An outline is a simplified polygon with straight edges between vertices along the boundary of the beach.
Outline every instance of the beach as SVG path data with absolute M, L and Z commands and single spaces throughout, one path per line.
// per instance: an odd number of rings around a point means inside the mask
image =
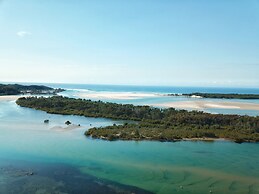
M 259 104 L 254 103 L 238 102 L 228 102 L 224 101 L 224 102 L 205 101 L 198 101 L 192 100 L 194 101 L 186 101 L 168 102 L 164 103 L 152 104 L 154 106 L 164 107 L 168 108 L 170 107 L 180 109 L 195 109 L 199 110 L 215 108 L 216 109 L 230 109 L 249 110 L 259 110 Z
M 0 101 L 11 101 L 16 100 L 21 97 L 23 96 L 17 95 L 8 95 L 6 96 L 0 96 Z

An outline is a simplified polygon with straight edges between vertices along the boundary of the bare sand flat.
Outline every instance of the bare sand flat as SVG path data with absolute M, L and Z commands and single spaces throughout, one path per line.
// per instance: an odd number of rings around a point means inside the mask
M 69 131 L 75 129 L 80 128 L 80 126 L 73 124 L 65 127 L 59 126 L 55 126 L 51 128 L 51 130 L 64 131 Z
M 78 95 L 81 98 L 87 98 L 104 99 L 117 99 L 124 100 L 137 99 L 149 97 L 153 97 L 157 96 L 156 94 L 148 93 L 140 93 L 122 92 L 99 92 L 101 93 L 95 92 L 97 93 L 82 93 Z
M 179 102 L 172 102 L 156 104 L 152 104 L 155 106 L 167 107 L 171 107 L 179 109 L 199 109 L 199 110 L 211 108 L 231 109 L 250 110 L 259 110 L 259 104 L 253 103 L 232 102 L 221 102 L 203 101 L 181 101 Z
M 11 101 L 16 100 L 21 97 L 23 96 L 17 95 L 9 95 L 7 96 L 0 96 L 0 101 Z

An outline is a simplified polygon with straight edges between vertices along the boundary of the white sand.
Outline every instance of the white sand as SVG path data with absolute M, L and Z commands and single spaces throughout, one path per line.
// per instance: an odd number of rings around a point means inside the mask
M 17 95 L 9 95 L 7 96 L 0 96 L 0 101 L 12 101 L 16 100 L 21 97 L 23 96 Z
M 206 107 L 213 108 L 231 109 L 241 109 L 241 107 L 240 106 L 226 105 L 221 104 L 217 104 L 213 103 L 215 104 L 208 103 L 203 105 Z
M 81 98 L 86 98 L 103 99 L 118 99 L 125 100 L 138 99 L 150 97 L 154 97 L 158 95 L 150 93 L 139 93 L 121 92 L 99 92 L 101 93 L 95 92 L 97 93 L 82 93 L 77 96 Z
M 250 110 L 259 110 L 259 104 L 253 103 L 234 102 L 221 102 L 203 101 L 181 101 L 177 102 L 172 102 L 156 104 L 152 104 L 155 106 L 167 107 L 171 107 L 179 109 L 198 109 L 202 110 L 203 109 L 214 108 L 231 109 Z

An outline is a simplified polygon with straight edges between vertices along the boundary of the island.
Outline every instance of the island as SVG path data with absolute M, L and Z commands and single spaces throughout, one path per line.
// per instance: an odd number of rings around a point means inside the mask
M 177 94 L 168 94 L 168 96 L 181 96 L 201 98 L 208 98 L 225 99 L 259 99 L 259 94 L 245 94 L 231 93 L 227 94 L 219 93 L 202 93 L 196 92 L 194 93 Z
M 65 90 L 60 88 L 56 89 L 49 87 L 41 85 L 29 85 L 11 84 L 0 84 L 0 96 L 13 95 L 20 95 L 27 94 L 38 95 L 43 94 L 50 95 L 54 95 L 61 92 L 65 91 Z
M 121 104 L 106 102 L 81 99 L 77 99 L 59 96 L 47 97 L 49 98 L 39 97 L 22 97 L 17 100 L 16 103 L 21 106 L 45 111 L 52 114 L 77 115 L 88 117 L 98 117 L 123 120 L 134 121 L 133 123 L 128 122 L 123 125 L 118 125 L 96 128 L 92 128 L 85 132 L 85 135 L 94 138 L 109 140 L 146 140 L 169 141 L 175 141 L 187 139 L 208 140 L 213 140 L 221 138 L 232 140 L 239 143 L 244 142 L 259 142 L 259 117 L 234 115 L 212 114 L 199 111 L 195 111 L 177 110 L 173 108 L 163 109 L 147 106 L 135 106 L 131 104 Z

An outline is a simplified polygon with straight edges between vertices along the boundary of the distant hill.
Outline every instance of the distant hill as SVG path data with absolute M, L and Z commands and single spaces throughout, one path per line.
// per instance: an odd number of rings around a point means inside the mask
M 60 92 L 64 91 L 62 88 L 56 89 L 49 87 L 41 85 L 29 85 L 11 84 L 0 84 L 0 95 L 11 95 L 28 94 L 56 94 Z

